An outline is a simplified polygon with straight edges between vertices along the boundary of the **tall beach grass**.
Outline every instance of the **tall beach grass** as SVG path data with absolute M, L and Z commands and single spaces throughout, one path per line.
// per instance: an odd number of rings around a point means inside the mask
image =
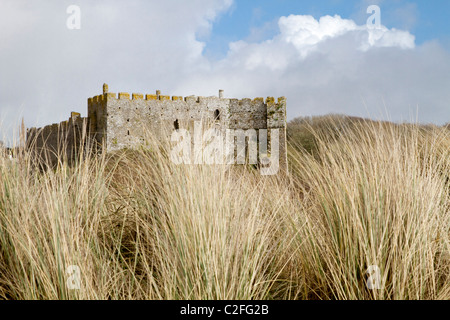
M 169 147 L 148 137 L 146 147 L 90 157 L 81 154 L 76 164 L 68 166 L 62 154 L 57 168 L 37 171 L 32 154 L 25 152 L 13 162 L 3 153 L 0 157 L 0 298 L 11 299 L 450 299 L 450 293 L 450 133 L 448 129 L 335 118 L 321 120 L 320 126 L 310 123 L 291 124 L 292 132 L 302 132 L 290 138 L 289 157 L 290 176 L 264 177 L 251 167 L 175 165 L 168 156 Z M 72 265 L 79 266 L 81 281 L 79 290 L 70 289 L 67 268 Z M 380 289 L 370 290 L 367 286 L 370 275 L 366 273 L 370 266 L 378 266 Z

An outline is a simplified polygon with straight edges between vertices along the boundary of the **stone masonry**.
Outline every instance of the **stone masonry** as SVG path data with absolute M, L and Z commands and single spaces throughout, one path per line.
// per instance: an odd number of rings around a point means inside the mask
M 62 150 L 66 153 L 69 160 L 75 157 L 81 146 L 80 141 L 95 141 L 99 149 L 104 149 L 108 152 L 122 149 L 135 147 L 144 144 L 145 130 L 148 130 L 158 138 L 165 137 L 176 129 L 183 129 L 192 130 L 195 122 L 200 122 L 213 125 L 217 128 L 224 129 L 246 130 L 253 129 L 257 132 L 262 129 L 267 129 L 269 136 L 271 129 L 279 129 L 279 146 L 280 168 L 287 171 L 286 136 L 286 100 L 283 96 L 276 101 L 273 97 L 240 100 L 225 98 L 221 89 L 218 97 L 211 97 L 191 96 L 187 97 L 162 95 L 158 90 L 156 94 L 120 93 L 116 94 L 108 92 L 108 84 L 103 84 L 103 94 L 88 99 L 88 113 L 86 118 L 81 117 L 79 113 L 72 112 L 71 118 L 67 121 L 42 128 L 32 128 L 27 130 L 27 146 L 33 146 L 41 156 L 46 150 L 53 162 L 57 161 L 56 154 Z

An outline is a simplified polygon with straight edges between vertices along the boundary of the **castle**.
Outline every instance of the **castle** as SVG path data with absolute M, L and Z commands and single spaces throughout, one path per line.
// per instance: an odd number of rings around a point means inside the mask
M 258 133 L 262 131 L 268 132 L 269 138 L 271 130 L 276 130 L 279 137 L 279 160 L 281 169 L 287 169 L 286 138 L 286 100 L 283 96 L 276 101 L 273 97 L 240 100 L 224 98 L 222 89 L 217 97 L 204 97 L 190 96 L 186 97 L 161 95 L 160 91 L 146 95 L 135 93 L 131 95 L 127 93 L 110 93 L 107 84 L 103 84 L 103 94 L 88 99 L 87 117 L 83 118 L 79 113 L 72 112 L 70 119 L 59 124 L 55 124 L 41 128 L 32 128 L 27 130 L 27 146 L 33 146 L 41 156 L 44 151 L 50 151 L 45 154 L 53 161 L 57 160 L 56 154 L 63 148 L 69 159 L 74 158 L 80 147 L 80 142 L 89 139 L 96 142 L 99 149 L 104 149 L 108 152 L 138 146 L 144 143 L 144 128 L 149 129 L 152 134 L 159 138 L 167 137 L 170 132 L 181 129 L 192 130 L 196 122 L 208 123 L 222 130 L 234 130 L 240 132 L 249 130 Z M 247 145 L 252 135 L 247 135 Z

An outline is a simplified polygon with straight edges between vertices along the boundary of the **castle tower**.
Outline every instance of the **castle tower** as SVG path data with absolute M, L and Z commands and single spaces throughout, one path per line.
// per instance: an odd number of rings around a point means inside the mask
M 103 87 L 103 95 L 88 99 L 88 111 L 91 127 L 91 131 L 95 133 L 97 140 L 109 151 L 113 151 L 140 145 L 144 142 L 144 127 L 148 128 L 158 138 L 168 138 L 174 130 L 185 129 L 192 131 L 195 122 L 210 122 L 220 130 L 230 129 L 237 132 L 256 131 L 258 136 L 260 130 L 266 130 L 270 145 L 271 137 L 270 132 L 274 130 L 279 138 L 279 152 L 280 170 L 287 172 L 286 131 L 286 98 L 280 97 L 277 102 L 273 97 L 250 99 L 225 99 L 223 90 L 219 90 L 219 95 L 214 97 L 202 97 L 192 96 L 186 97 L 162 95 L 160 89 L 154 94 L 127 93 L 123 92 L 117 94 L 108 92 L 106 83 Z

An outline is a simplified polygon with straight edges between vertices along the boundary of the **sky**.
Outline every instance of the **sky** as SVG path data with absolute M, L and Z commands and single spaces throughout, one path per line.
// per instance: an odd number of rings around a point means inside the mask
M 397 0 L 321 0 L 317 1 L 279 0 L 168 0 L 164 1 L 150 0 L 0 0 L 0 136 L 0 140 L 10 141 L 16 137 L 18 124 L 23 116 L 26 127 L 38 127 L 67 120 L 72 110 L 87 116 L 87 98 L 102 94 L 102 83 L 109 83 L 110 92 L 151 93 L 160 90 L 166 95 L 217 95 L 219 89 L 225 90 L 225 97 L 233 98 L 286 96 L 288 120 L 301 116 L 323 115 L 332 113 L 395 121 L 415 121 L 440 125 L 450 123 L 450 0 L 417 1 Z M 380 25 L 374 26 L 367 9 L 373 4 L 380 8 Z M 74 28 L 73 11 L 66 11 L 73 4 L 80 9 L 79 28 Z

